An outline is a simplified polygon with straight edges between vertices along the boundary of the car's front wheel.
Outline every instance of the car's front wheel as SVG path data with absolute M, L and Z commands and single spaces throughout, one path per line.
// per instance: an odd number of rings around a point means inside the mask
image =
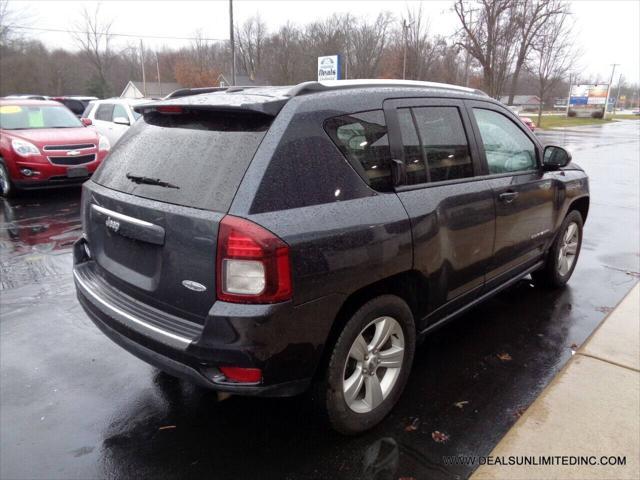
M 318 397 L 320 404 L 334 429 L 345 434 L 354 434 L 367 430 L 381 421 L 393 407 L 402 393 L 410 371 L 415 349 L 415 327 L 412 312 L 406 303 L 397 296 L 384 295 L 365 303 L 347 322 L 333 349 L 324 380 L 319 386 Z
M 13 196 L 15 192 L 15 187 L 12 182 L 8 170 L 5 165 L 1 160 L 0 162 L 0 195 L 8 198 Z
M 583 231 L 583 220 L 581 215 L 577 210 L 572 210 L 565 218 L 561 226 L 557 236 L 547 255 L 547 259 L 543 268 L 531 274 L 536 285 L 548 288 L 559 288 L 564 286 L 570 278 L 576 266 L 581 248 Z

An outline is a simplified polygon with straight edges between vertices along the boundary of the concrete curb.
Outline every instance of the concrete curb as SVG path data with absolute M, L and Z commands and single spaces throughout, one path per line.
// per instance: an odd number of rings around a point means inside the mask
M 471 479 L 640 479 L 640 284 L 636 284 L 615 309 L 607 316 L 564 367 L 493 450 L 490 455 L 494 460 L 493 465 L 481 465 L 472 475 Z M 625 465 L 611 465 L 618 457 L 625 457 Z M 547 457 L 556 457 L 551 465 L 542 463 Z M 524 457 L 529 458 L 530 464 L 523 465 Z

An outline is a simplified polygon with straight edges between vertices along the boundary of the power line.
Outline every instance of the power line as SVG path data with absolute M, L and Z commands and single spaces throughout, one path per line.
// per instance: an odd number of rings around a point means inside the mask
M 103 32 L 91 32 L 85 31 L 64 29 L 44 28 L 21 26 L 12 25 L 11 28 L 27 30 L 73 34 L 90 34 L 107 35 L 117 37 L 126 37 L 140 39 L 140 38 L 157 39 L 186 40 L 220 41 L 226 41 L 229 39 L 216 38 L 194 37 L 160 36 L 162 35 L 139 35 L 119 33 Z

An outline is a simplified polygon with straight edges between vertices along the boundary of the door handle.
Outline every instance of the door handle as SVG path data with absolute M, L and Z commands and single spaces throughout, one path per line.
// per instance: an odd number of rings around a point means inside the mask
M 511 203 L 519 195 L 518 192 L 509 191 L 500 194 L 499 197 L 500 200 L 506 203 Z

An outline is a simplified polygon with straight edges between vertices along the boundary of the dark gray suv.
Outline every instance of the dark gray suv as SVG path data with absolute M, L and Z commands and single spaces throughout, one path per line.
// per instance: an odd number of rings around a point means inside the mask
M 391 410 L 407 382 L 417 342 L 429 332 L 530 273 L 537 285 L 563 287 L 575 268 L 589 206 L 588 178 L 561 147 L 543 145 L 513 113 L 481 92 L 451 85 L 394 81 L 341 81 L 330 83 L 309 82 L 292 87 L 231 88 L 224 91 L 182 97 L 136 107 L 143 117 L 125 134 L 83 190 L 82 213 L 84 235 L 74 248 L 74 274 L 79 301 L 97 326 L 120 346 L 165 371 L 214 389 L 243 395 L 293 396 L 313 387 L 313 397 L 336 430 L 345 433 L 356 433 L 375 425 Z

